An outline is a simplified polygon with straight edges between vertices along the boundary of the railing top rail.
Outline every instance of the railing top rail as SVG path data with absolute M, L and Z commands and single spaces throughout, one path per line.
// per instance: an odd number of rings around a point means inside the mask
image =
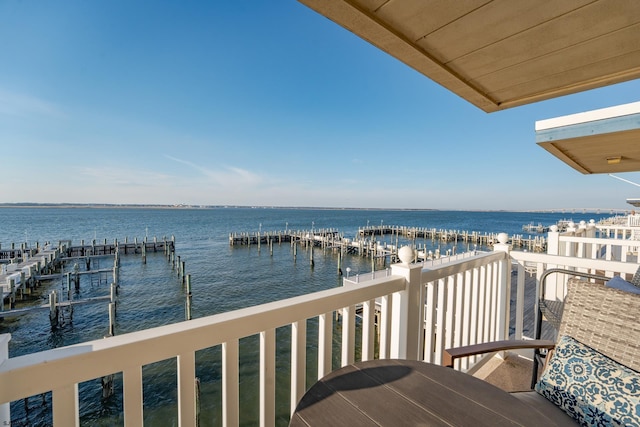
M 559 239 L 564 242 L 573 242 L 589 244 L 611 245 L 624 246 L 638 246 L 638 241 L 636 240 L 625 239 L 603 238 L 592 238 L 580 236 L 568 235 L 560 235 Z
M 351 305 L 403 290 L 405 285 L 405 278 L 398 276 L 390 276 L 355 286 L 341 287 L 205 317 L 121 335 L 100 340 L 96 340 L 8 359 L 0 365 L 0 384 L 11 385 L 11 387 L 0 387 L 0 404 L 38 394 L 74 383 L 78 383 L 175 357 L 202 349 L 218 345 L 227 341 L 253 335 Z M 24 375 L 40 379 L 36 381 L 24 381 Z
M 566 266 L 578 268 L 587 268 L 605 271 L 611 271 L 623 273 L 628 273 L 632 274 L 636 272 L 638 268 L 638 264 L 628 262 L 610 261 L 599 259 L 581 258 L 558 255 L 554 255 L 517 251 L 510 251 L 511 258 L 517 261 L 530 262 L 537 262 L 557 266 Z
M 472 257 L 468 257 L 463 259 L 451 262 L 433 269 L 422 271 L 422 282 L 424 283 L 433 281 L 472 269 L 476 268 L 498 261 L 508 259 L 508 252 L 496 251 L 495 252 L 485 253 L 481 253 Z

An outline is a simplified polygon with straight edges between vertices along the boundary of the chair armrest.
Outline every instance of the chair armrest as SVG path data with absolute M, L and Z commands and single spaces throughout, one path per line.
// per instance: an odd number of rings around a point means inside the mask
M 555 347 L 555 342 L 548 340 L 504 340 L 453 348 L 444 350 L 442 366 L 453 367 L 453 364 L 456 359 L 469 356 L 494 352 L 507 350 L 524 349 L 543 349 L 541 348 L 552 349 Z

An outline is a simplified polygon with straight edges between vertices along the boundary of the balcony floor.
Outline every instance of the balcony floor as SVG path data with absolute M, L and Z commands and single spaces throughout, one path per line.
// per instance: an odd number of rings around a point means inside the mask
M 504 359 L 496 355 L 473 375 L 484 380 L 508 392 L 525 391 L 531 390 L 530 388 L 532 369 L 532 361 L 513 353 L 508 353 Z M 535 316 L 534 308 L 535 302 L 536 278 L 526 273 L 525 280 L 525 313 L 523 321 L 524 325 L 524 334 L 531 337 L 533 336 Z M 555 340 L 557 331 L 547 322 L 543 320 L 541 338 L 544 339 Z M 514 329 L 516 290 L 516 286 L 512 285 L 511 292 L 511 331 L 515 330 Z
M 495 356 L 473 375 L 500 388 L 508 392 L 523 391 L 531 391 L 530 387 L 532 370 L 532 361 L 514 354 L 508 354 L 505 359 Z

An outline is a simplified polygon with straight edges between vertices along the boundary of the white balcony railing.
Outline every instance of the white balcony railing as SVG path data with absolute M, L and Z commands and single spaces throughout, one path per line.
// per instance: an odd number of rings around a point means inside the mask
M 183 426 L 196 425 L 196 351 L 216 346 L 222 346 L 222 420 L 224 425 L 238 425 L 241 399 L 239 381 L 239 339 L 259 334 L 259 416 L 261 425 L 275 425 L 276 328 L 291 327 L 290 407 L 292 412 L 306 388 L 308 363 L 313 359 L 307 355 L 307 319 L 318 318 L 317 342 L 308 343 L 318 351 L 317 365 L 312 368 L 320 378 L 332 370 L 333 325 L 335 312 L 341 314 L 339 321 L 341 327 L 340 366 L 353 362 L 358 353 L 363 361 L 375 357 L 374 347 L 379 349 L 377 357 L 419 359 L 435 363 L 441 363 L 443 350 L 449 347 L 505 339 L 510 336 L 510 323 L 514 325 L 516 339 L 523 336 L 525 310 L 532 310 L 532 304 L 525 305 L 525 278 L 529 270 L 538 278 L 546 268 L 555 267 L 604 272 L 608 275 L 633 273 L 638 266 L 620 262 L 511 251 L 506 244 L 498 243 L 494 252 L 479 254 L 440 266 L 404 265 L 396 264 L 382 277 L 333 289 L 203 318 L 4 360 L 6 353 L 0 348 L 0 416 L 6 416 L 6 403 L 52 391 L 52 419 L 55 426 L 79 425 L 78 383 L 122 372 L 124 417 L 125 425 L 143 425 L 142 372 L 144 365 L 173 358 L 177 365 L 178 422 Z M 472 359 L 457 366 L 461 369 L 470 369 L 478 360 Z M 356 328 L 356 307 L 362 310 L 361 327 Z M 510 319 L 512 294 L 516 305 L 514 319 Z M 515 264 L 515 290 L 511 294 L 512 270 Z M 7 336 L 0 339 L 6 349 Z M 377 314 L 375 300 L 381 301 Z M 363 333 L 357 340 L 356 331 Z

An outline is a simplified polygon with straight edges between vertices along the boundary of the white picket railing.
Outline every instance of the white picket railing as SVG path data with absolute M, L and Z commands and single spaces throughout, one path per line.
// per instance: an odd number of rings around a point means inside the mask
M 78 383 L 121 372 L 123 380 L 124 417 L 126 425 L 143 425 L 142 366 L 168 359 L 176 359 L 178 368 L 178 419 L 181 426 L 194 426 L 196 416 L 195 351 L 222 345 L 222 416 L 224 425 L 238 425 L 240 401 L 239 380 L 239 339 L 254 335 L 260 335 L 260 386 L 259 409 L 261 425 L 275 425 L 275 374 L 276 328 L 291 325 L 291 411 L 305 391 L 307 362 L 307 319 L 318 318 L 318 379 L 332 370 L 332 341 L 334 312 L 341 313 L 342 339 L 340 365 L 354 362 L 356 351 L 356 306 L 362 307 L 361 359 L 366 360 L 374 358 L 374 346 L 379 345 L 379 358 L 409 358 L 440 364 L 444 348 L 503 339 L 509 337 L 511 277 L 512 266 L 516 264 L 516 339 L 523 336 L 525 265 L 534 265 L 537 277 L 547 268 L 559 267 L 606 272 L 610 277 L 614 274 L 632 274 L 638 266 L 620 262 L 512 251 L 504 243 L 498 243 L 494 251 L 423 270 L 422 264 L 408 265 L 395 264 L 382 277 L 325 291 L 170 325 L 18 357 L 0 361 L 0 416 L 5 403 L 46 392 L 52 391 L 52 412 L 54 426 L 79 425 Z M 375 334 L 375 300 L 379 299 L 378 334 Z M 461 361 L 457 368 L 470 369 L 477 360 Z
M 510 259 L 507 252 L 498 251 L 493 253 L 481 255 L 452 263 L 443 267 L 422 272 L 422 283 L 426 285 L 425 324 L 425 338 L 423 357 L 426 362 L 441 364 L 444 349 L 466 345 L 506 339 L 508 335 L 509 319 Z M 469 368 L 472 361 L 465 360 L 460 367 L 464 369 Z
M 492 289 L 491 295 L 498 295 L 507 283 L 492 274 L 509 263 L 507 253 L 485 254 L 423 272 L 421 264 L 406 266 L 397 264 L 382 278 L 231 312 L 9 359 L 0 365 L 0 404 L 51 391 L 54 425 L 78 425 L 78 383 L 120 372 L 123 378 L 124 419 L 127 425 L 141 425 L 143 417 L 142 390 L 142 366 L 162 360 L 176 359 L 178 368 L 178 414 L 180 425 L 193 425 L 195 421 L 195 351 L 222 344 L 223 360 L 223 425 L 237 425 L 239 420 L 238 341 L 244 337 L 260 334 L 260 419 L 262 425 L 274 425 L 275 418 L 275 329 L 291 324 L 291 411 L 306 389 L 306 319 L 318 317 L 318 379 L 331 371 L 333 312 L 340 311 L 342 327 L 341 366 L 355 360 L 356 306 L 362 306 L 362 322 L 361 359 L 366 360 L 374 357 L 374 345 L 378 344 L 380 358 L 408 358 L 438 361 L 442 359 L 441 351 L 450 343 L 469 342 L 455 338 L 460 335 L 451 328 L 462 328 L 459 321 L 453 320 L 455 311 L 461 309 L 450 283 L 463 284 L 459 277 L 475 278 L 465 282 L 470 290 L 477 281 Z M 500 305 L 491 302 L 491 310 L 483 311 L 496 331 L 504 329 L 505 317 L 497 312 L 507 309 L 503 300 Z M 437 300 L 440 308 L 453 295 L 454 299 L 446 305 L 448 311 L 437 312 L 434 297 L 436 287 L 447 291 Z M 429 343 L 439 340 L 435 347 L 424 346 L 424 318 L 433 319 L 428 327 Z M 375 334 L 375 299 L 380 299 L 379 333 Z M 475 326 L 474 337 L 485 338 L 479 331 L 485 326 L 481 323 Z M 425 296 L 429 297 L 427 305 L 432 309 L 425 311 Z M 490 333 L 486 338 L 496 338 L 500 333 Z
M 0 404 L 47 392 L 52 391 L 54 426 L 78 426 L 78 383 L 118 372 L 123 373 L 124 405 L 124 417 L 126 425 L 142 425 L 142 366 L 175 357 L 178 367 L 178 404 L 180 426 L 195 426 L 195 351 L 221 344 L 223 353 L 223 425 L 237 425 L 239 416 L 238 343 L 240 338 L 260 334 L 261 421 L 262 425 L 273 425 L 275 417 L 275 328 L 292 324 L 292 342 L 291 346 L 292 374 L 291 388 L 292 408 L 305 391 L 306 353 L 306 319 L 318 316 L 320 327 L 318 377 L 323 376 L 331 370 L 331 341 L 333 312 L 342 309 L 343 335 L 343 365 L 350 363 L 355 355 L 355 305 L 362 303 L 369 308 L 363 341 L 363 358 L 371 358 L 373 353 L 373 299 L 405 290 L 405 281 L 400 277 L 391 277 L 356 287 L 343 287 L 207 317 L 23 356 L 7 359 L 0 367 Z

